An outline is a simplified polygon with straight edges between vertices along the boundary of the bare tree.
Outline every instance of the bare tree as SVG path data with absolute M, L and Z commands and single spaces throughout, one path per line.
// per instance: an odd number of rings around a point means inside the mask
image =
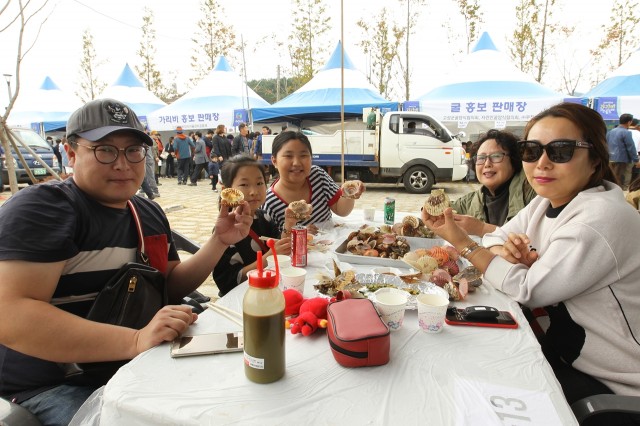
M 563 28 L 553 21 L 553 13 L 556 0 L 521 0 L 516 7 L 516 17 L 517 23 L 510 49 L 511 55 L 522 71 L 533 75 L 536 81 L 541 82 L 546 71 L 548 63 L 548 57 L 554 48 L 551 36 Z M 570 29 L 564 28 L 568 32 Z
M 598 63 L 604 58 L 608 58 L 609 65 L 609 69 L 612 70 L 621 66 L 631 54 L 636 47 L 640 33 L 639 22 L 640 24 L 640 17 L 629 11 L 635 11 L 638 7 L 638 1 L 626 1 L 616 0 L 611 11 L 610 24 L 607 26 L 602 24 L 604 35 L 600 43 L 595 50 L 589 50 Z
M 156 33 L 153 23 L 154 13 L 149 7 L 144 7 L 145 15 L 143 16 L 142 35 L 139 48 L 136 52 L 143 62 L 140 66 L 135 66 L 135 69 L 138 74 L 142 78 L 147 89 L 166 102 L 168 101 L 164 97 L 167 91 L 163 85 L 160 71 L 158 70 L 154 59 L 157 51 L 155 47 Z
M 520 70 L 526 73 L 530 73 L 532 69 L 535 55 L 535 49 L 536 43 L 533 34 L 532 24 L 538 20 L 538 10 L 535 0 L 519 0 L 519 4 L 516 7 L 516 28 L 513 33 L 510 49 L 511 56 L 518 66 Z
M 404 36 L 404 29 L 393 24 L 391 30 L 389 27 L 389 11 L 384 7 L 374 21 L 370 23 L 363 19 L 359 20 L 356 24 L 363 30 L 364 38 L 359 44 L 363 49 L 365 54 L 369 55 L 371 59 L 371 69 L 368 75 L 368 80 L 377 87 L 380 94 L 389 99 L 389 84 L 392 74 L 392 67 L 394 60 L 397 56 L 398 48 Z
M 48 0 L 44 0 L 41 4 L 33 6 L 29 0 L 25 2 L 18 0 L 18 10 L 16 11 L 9 9 L 10 2 L 12 1 L 8 0 L 0 10 L 0 15 L 3 19 L 7 17 L 7 22 L 3 21 L 0 27 L 0 33 L 11 30 L 17 25 L 19 26 L 16 49 L 14 74 L 15 88 L 14 92 L 9 94 L 8 105 L 5 110 L 4 114 L 0 117 L 0 142 L 5 152 L 5 155 L 11 158 L 12 147 L 20 155 L 18 150 L 7 125 L 7 120 L 19 95 L 20 89 L 20 78 L 22 62 L 26 56 L 37 42 L 41 30 L 50 15 L 47 15 L 37 26 L 37 30 L 30 45 L 25 39 L 28 33 L 28 25 L 44 10 L 48 3 Z M 11 192 L 16 194 L 18 187 L 15 170 L 15 166 L 13 161 L 7 161 L 7 170 Z M 9 60 L 8 55 L 3 55 L 3 60 Z M 27 164 L 24 169 L 28 169 Z
M 289 41 L 288 47 L 291 60 L 294 80 L 295 90 L 303 85 L 313 77 L 317 70 L 315 58 L 324 54 L 328 50 L 327 43 L 321 38 L 330 28 L 330 18 L 326 12 L 326 7 L 323 0 L 294 0 L 293 15 L 293 29 L 288 39 Z
M 406 25 L 404 29 L 405 41 L 405 55 L 404 64 L 400 56 L 397 57 L 399 65 L 402 71 L 403 77 L 403 82 L 405 90 L 405 100 L 410 100 L 410 77 L 411 77 L 409 56 L 410 46 L 410 39 L 414 29 L 417 24 L 418 18 L 420 11 L 419 6 L 424 5 L 426 0 L 399 0 L 401 4 L 406 2 Z M 412 5 L 416 6 L 415 9 Z
M 477 38 L 480 24 L 483 23 L 483 15 L 477 0 L 456 0 L 460 11 L 464 18 L 465 22 L 467 54 L 470 52 L 470 46 Z
M 75 93 L 84 103 L 95 99 L 105 89 L 106 84 L 97 77 L 97 68 L 104 62 L 98 61 L 93 42 L 93 36 L 88 27 L 84 32 L 82 38 L 82 47 L 83 55 L 81 60 L 79 74 L 80 75 L 79 90 Z
M 202 0 L 200 7 L 200 13 L 201 17 L 196 26 L 196 30 L 192 39 L 195 45 L 191 59 L 191 67 L 196 74 L 190 81 L 191 85 L 194 85 L 208 74 L 215 66 L 217 58 L 221 55 L 226 56 L 239 47 L 236 41 L 236 36 L 234 32 L 233 26 L 227 24 L 225 18 L 224 9 L 220 6 L 216 0 Z

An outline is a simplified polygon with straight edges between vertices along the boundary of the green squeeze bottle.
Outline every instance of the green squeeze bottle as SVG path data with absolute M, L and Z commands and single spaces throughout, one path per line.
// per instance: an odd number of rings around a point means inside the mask
M 282 292 L 278 287 L 279 279 L 279 269 L 276 256 L 274 256 L 276 268 L 275 272 L 271 270 L 263 270 L 262 254 L 259 250 L 257 260 L 257 270 L 249 271 L 248 276 L 249 287 L 245 294 L 243 301 L 244 356 L 245 372 L 248 379 L 257 383 L 270 383 L 278 380 L 285 374 L 285 301 Z M 274 248 L 275 244 L 273 240 L 268 240 L 267 245 L 275 252 Z

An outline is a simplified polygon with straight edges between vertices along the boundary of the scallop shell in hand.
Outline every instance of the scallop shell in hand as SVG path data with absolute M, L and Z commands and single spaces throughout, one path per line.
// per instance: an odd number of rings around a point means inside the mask
M 443 189 L 437 189 L 433 190 L 425 202 L 424 207 L 428 214 L 432 216 L 439 216 L 443 214 L 446 208 L 450 207 L 450 202 L 449 198 L 446 194 Z
M 239 205 L 244 199 L 244 195 L 240 190 L 233 188 L 226 188 L 221 191 L 220 195 L 222 204 L 231 207 L 235 207 Z
M 354 198 L 358 191 L 359 187 L 359 186 L 358 182 L 354 181 L 347 181 L 342 185 L 343 196 L 347 198 Z
M 303 200 L 291 202 L 289 206 L 293 213 L 296 219 L 303 220 L 307 219 L 310 215 L 312 210 L 312 205 L 308 204 Z

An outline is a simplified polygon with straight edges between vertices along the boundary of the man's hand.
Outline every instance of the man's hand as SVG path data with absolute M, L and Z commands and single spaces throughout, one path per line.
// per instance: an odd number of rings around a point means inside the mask
M 234 244 L 246 237 L 249 233 L 250 227 L 252 223 L 253 219 L 250 212 L 249 202 L 243 201 L 236 209 L 231 212 L 224 206 L 220 211 L 215 227 L 215 235 L 221 243 L 228 245 Z
M 191 307 L 180 305 L 169 305 L 164 307 L 155 315 L 147 326 L 137 331 L 135 335 L 136 349 L 136 354 L 139 354 L 166 341 L 171 341 L 184 333 L 191 324 L 197 320 L 198 316 L 192 312 Z

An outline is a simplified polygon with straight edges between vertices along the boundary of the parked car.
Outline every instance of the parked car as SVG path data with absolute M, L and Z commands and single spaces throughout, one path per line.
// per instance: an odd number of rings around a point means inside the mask
M 32 149 L 50 168 L 59 173 L 61 166 L 53 152 L 53 148 L 38 134 L 31 129 L 21 128 L 10 128 L 17 138 L 18 138 Z M 9 183 L 7 168 L 7 161 L 13 161 L 16 169 L 16 175 L 18 183 L 32 183 L 23 165 L 16 154 L 12 149 L 12 157 L 6 153 L 0 164 L 0 193 Z M 38 179 L 43 179 L 50 175 L 46 168 L 30 153 L 22 146 L 18 144 L 19 149 L 34 176 Z

